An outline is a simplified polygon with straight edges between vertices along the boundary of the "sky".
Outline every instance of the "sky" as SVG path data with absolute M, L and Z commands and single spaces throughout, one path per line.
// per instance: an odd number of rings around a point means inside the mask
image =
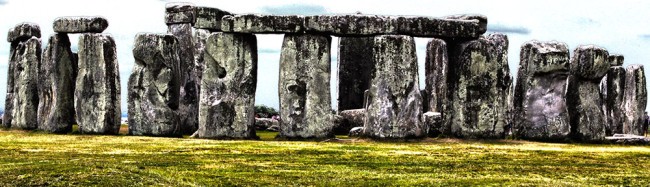
M 284 15 L 291 14 L 311 15 L 326 14 L 351 14 L 357 12 L 367 14 L 428 16 L 439 17 L 457 14 L 481 14 L 488 17 L 488 33 L 500 32 L 509 35 L 509 63 L 511 75 L 516 75 L 519 62 L 520 45 L 529 40 L 551 41 L 555 40 L 567 43 L 571 51 L 580 45 L 592 44 L 604 47 L 611 53 L 622 54 L 626 57 L 624 66 L 631 64 L 649 65 L 650 59 L 650 23 L 650 1 L 634 0 L 586 0 L 572 1 L 552 0 L 522 1 L 490 0 L 390 0 L 344 0 L 277 0 L 260 1 L 244 0 L 231 1 L 215 0 L 189 1 L 198 6 L 215 7 L 235 13 L 251 13 Z M 102 16 L 108 19 L 109 27 L 103 32 L 112 34 L 116 41 L 121 81 L 122 112 L 127 112 L 126 91 L 127 81 L 134 64 L 132 47 L 135 35 L 140 32 L 165 33 L 167 28 L 164 22 L 164 4 L 173 1 L 150 0 L 56 0 L 49 1 L 35 0 L 0 0 L 0 37 L 5 41 L 9 29 L 21 22 L 32 22 L 40 25 L 42 32 L 42 42 L 44 48 L 49 37 L 53 34 L 52 23 L 55 18 L 63 16 Z M 277 89 L 280 53 L 283 35 L 258 35 L 258 82 L 256 97 L 256 103 L 278 108 L 279 102 Z M 9 42 L 0 42 L 0 93 L 6 92 L 7 64 L 9 57 Z M 338 40 L 335 36 L 332 41 L 332 77 L 331 81 L 332 107 L 336 107 L 336 74 Z M 416 38 L 416 42 L 419 66 L 420 86 L 424 88 L 424 70 L 425 48 L 428 38 Z M 77 50 L 78 35 L 71 35 L 73 52 Z M 5 94 L 0 94 L 0 108 L 4 108 Z

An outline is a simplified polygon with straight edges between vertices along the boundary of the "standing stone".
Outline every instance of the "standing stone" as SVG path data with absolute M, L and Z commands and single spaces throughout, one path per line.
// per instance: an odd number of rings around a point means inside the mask
M 609 53 L 603 48 L 591 45 L 584 45 L 576 48 L 573 53 L 570 64 L 571 76 L 569 76 L 567 91 L 567 105 L 569 113 L 571 128 L 571 132 L 574 139 L 580 141 L 599 141 L 604 140 L 605 134 L 606 118 L 602 109 L 603 101 L 601 97 L 599 85 L 601 80 L 606 74 L 610 66 L 608 61 Z
M 601 82 L 601 94 L 604 101 L 603 110 L 606 117 L 606 136 L 611 136 L 615 134 L 622 134 L 623 122 L 625 117 L 624 108 L 624 98 L 625 76 L 626 72 L 624 67 L 620 66 L 623 64 L 623 55 L 610 55 L 608 60 L 611 66 L 606 75 Z
M 447 103 L 447 90 L 448 60 L 447 45 L 445 41 L 440 39 L 433 39 L 427 43 L 427 47 L 425 65 L 425 91 L 428 103 L 425 103 L 425 111 L 441 112 L 446 111 Z
M 199 112 L 199 128 L 193 136 L 199 138 L 222 139 L 258 139 L 255 132 L 254 104 L 257 79 L 257 43 L 255 35 L 250 34 L 232 33 L 223 33 L 220 32 L 211 34 L 206 43 L 205 56 L 206 68 L 203 73 L 203 77 Z
M 194 32 L 192 37 L 194 45 L 194 64 L 196 65 L 195 70 L 197 74 L 197 80 L 199 88 L 198 93 L 200 93 L 200 86 L 204 69 L 205 69 L 205 59 L 204 59 L 206 44 L 207 40 L 210 35 L 211 34 L 209 30 L 203 29 L 194 29 Z
M 133 53 L 135 60 L 135 65 L 128 82 L 128 120 L 129 134 L 134 135 L 169 136 L 180 136 L 179 121 L 177 110 L 179 105 L 180 87 L 180 71 L 179 46 L 177 40 L 173 35 L 155 34 L 146 34 L 137 34 L 134 43 Z
M 644 120 L 644 112 L 646 108 L 647 100 L 646 79 L 643 65 L 633 64 L 635 65 L 630 65 L 626 68 L 624 94 L 624 116 L 625 114 L 622 130 L 624 134 L 630 134 L 643 135 L 642 128 Z
M 118 134 L 120 126 L 120 92 L 119 69 L 117 60 L 115 42 L 112 36 L 105 34 L 82 34 L 79 39 L 78 64 L 79 68 L 76 80 L 75 93 L 75 102 L 76 120 L 81 133 L 94 134 Z
M 168 33 L 170 33 L 177 37 L 180 48 L 180 58 L 181 88 L 180 92 L 181 96 L 179 111 L 181 123 L 181 132 L 184 134 L 190 134 L 196 131 L 198 127 L 198 112 L 200 84 L 199 75 L 201 73 L 196 70 L 200 67 L 195 62 L 194 56 L 195 54 L 194 45 L 192 37 L 192 27 L 190 23 L 179 23 L 177 24 L 172 24 L 168 26 Z
M 507 57 L 508 40 L 506 35 L 500 34 L 493 34 L 478 39 L 460 43 L 451 47 L 450 56 L 450 64 L 454 64 L 454 66 L 449 66 L 447 82 L 448 84 L 448 92 L 449 105 L 445 115 L 445 119 L 450 126 L 452 136 L 466 138 L 500 138 L 504 136 L 504 127 L 506 124 L 507 106 L 508 107 L 507 95 L 510 89 L 511 83 L 508 66 Z
M 364 134 L 368 137 L 378 139 L 399 139 L 420 138 L 426 136 L 426 130 L 421 120 L 422 110 L 422 97 L 419 89 L 417 60 L 415 44 L 413 37 L 402 35 L 381 35 L 374 38 L 373 55 L 376 70 L 373 74 L 372 83 L 366 98 L 366 119 L 364 125 Z
M 339 40 L 338 67 L 338 111 L 363 108 L 364 91 L 370 88 L 371 75 L 374 70 L 374 66 L 372 49 L 374 37 L 341 37 Z
M 67 34 L 63 33 L 58 33 L 51 36 L 47 46 L 43 55 L 42 63 L 39 69 L 39 86 L 38 129 L 49 132 L 58 133 L 66 133 L 72 131 L 72 126 L 75 122 L 74 115 L 75 111 L 74 104 L 75 81 L 77 73 L 77 62 L 71 50 L 71 44 Z
M 53 30 L 58 33 L 100 33 L 104 31 L 108 26 L 108 22 L 105 18 L 101 17 L 60 17 L 55 20 L 53 24 Z
M 12 89 L 8 89 L 7 100 L 12 99 L 5 104 L 10 105 L 6 108 L 4 121 L 6 127 L 28 130 L 37 129 L 38 92 L 38 67 L 41 62 L 41 42 L 39 38 L 32 36 L 29 40 L 18 42 L 12 53 L 11 58 L 9 62 L 10 66 L 8 77 L 11 76 L 8 86 L 12 86 Z
M 568 139 L 571 131 L 568 112 L 566 90 L 569 71 L 569 51 L 566 44 L 554 41 L 548 42 L 530 41 L 523 44 L 521 48 L 519 69 L 514 96 L 514 121 L 515 135 L 523 139 L 547 141 L 563 141 Z
M 330 57 L 331 37 L 323 35 L 299 34 L 286 34 L 283 42 L 280 63 L 279 91 L 280 101 L 280 113 L 281 119 L 280 132 L 276 138 L 297 139 L 321 139 L 335 136 L 332 132 L 333 127 L 331 110 L 330 93 L 330 65 L 331 61 Z
M 18 24 L 13 28 L 11 28 L 8 32 L 7 38 L 10 43 L 10 58 L 8 62 L 7 87 L 7 91 L 5 100 L 5 104 L 2 127 L 6 128 L 10 128 L 13 121 L 13 116 L 15 105 L 15 95 L 18 90 L 14 89 L 16 86 L 16 73 L 26 70 L 16 69 L 19 63 L 38 64 L 38 61 L 29 62 L 28 59 L 36 59 L 40 60 L 40 55 L 41 51 L 40 48 L 32 45 L 40 45 L 40 40 L 37 44 L 33 41 L 28 44 L 27 41 L 35 37 L 37 41 L 41 35 L 39 26 L 34 23 L 25 23 L 27 22 Z M 30 51 L 36 54 L 26 54 Z M 33 76 L 37 76 L 35 72 Z M 38 84 L 35 81 L 34 84 Z

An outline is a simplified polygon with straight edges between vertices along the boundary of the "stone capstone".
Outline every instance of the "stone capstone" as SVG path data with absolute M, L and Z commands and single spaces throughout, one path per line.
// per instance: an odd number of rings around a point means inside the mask
M 450 47 L 449 64 L 455 64 L 449 67 L 447 79 L 449 105 L 444 116 L 446 121 L 445 125 L 450 125 L 451 135 L 463 138 L 502 138 L 504 134 L 504 127 L 506 123 L 506 115 L 508 104 L 507 98 L 511 85 L 511 79 L 507 59 L 508 40 L 506 35 L 500 34 L 492 34 L 485 37 L 456 44 Z
M 268 15 L 248 14 L 244 14 L 240 15 L 230 15 L 222 17 L 222 24 L 221 29 L 225 32 L 250 33 L 302 33 L 304 29 L 303 24 L 305 19 L 304 16 L 291 15 L 283 16 Z
M 331 110 L 330 93 L 330 68 L 331 37 L 324 35 L 300 34 L 286 34 L 284 38 L 280 59 L 279 95 L 280 97 L 280 114 L 281 118 L 280 131 L 276 138 L 283 139 L 320 139 L 331 138 L 334 136 Z
M 53 26 L 54 32 L 61 33 L 100 33 L 104 31 L 109 25 L 107 20 L 102 17 L 60 17 L 54 20 Z
M 375 71 L 371 80 L 371 86 L 366 95 L 365 101 L 366 117 L 364 124 L 364 135 L 370 138 L 379 139 L 399 139 L 420 138 L 426 136 L 425 127 L 421 120 L 422 108 L 422 97 L 419 90 L 417 58 L 415 44 L 413 37 L 402 35 L 381 35 L 375 37 L 373 49 L 373 60 L 375 64 Z
M 4 127 L 28 130 L 32 130 L 37 128 L 37 114 L 39 101 L 38 88 L 38 68 L 41 62 L 41 55 L 42 51 L 40 38 L 33 36 L 25 41 L 14 41 L 10 54 L 8 78 L 7 93 L 5 107 L 5 113 L 3 117 Z
M 338 110 L 341 111 L 345 110 L 363 108 L 364 91 L 370 88 L 371 75 L 374 71 L 374 66 L 372 49 L 374 40 L 374 37 L 341 37 L 339 40 L 338 65 Z
M 195 18 L 195 13 L 196 15 L 194 4 L 190 3 L 182 2 L 178 2 L 174 3 L 167 3 L 165 7 L 165 23 L 168 25 L 181 23 L 185 23 L 194 24 Z
M 199 138 L 222 139 L 258 139 L 255 132 L 254 104 L 257 79 L 257 43 L 255 35 L 240 33 L 223 33 L 219 32 L 211 34 L 207 41 L 204 58 L 206 66 L 203 72 L 203 81 L 201 81 L 201 88 L 199 114 L 199 127 L 194 136 Z
M 213 31 L 221 31 L 221 21 L 223 17 L 229 15 L 233 15 L 232 13 L 217 8 L 205 7 L 195 7 L 196 17 L 196 19 L 194 23 L 194 28 L 201 29 L 205 29 Z
M 79 39 L 78 64 L 79 68 L 76 83 L 74 97 L 75 103 L 76 119 L 80 133 L 93 134 L 118 134 L 120 126 L 120 89 L 119 70 L 116 52 L 115 42 L 112 36 L 105 34 L 82 34 Z
M 9 42 L 24 41 L 29 39 L 33 37 L 40 38 L 41 36 L 41 31 L 39 25 L 32 23 L 23 22 L 10 29 L 7 36 L 7 41 Z
M 608 58 L 608 63 L 609 61 L 610 66 L 622 66 L 624 62 L 624 56 L 619 54 L 610 54 Z
M 38 85 L 39 93 L 38 120 L 38 129 L 48 132 L 57 133 L 67 133 L 72 131 L 72 125 L 75 124 L 74 113 L 75 115 L 74 101 L 75 81 L 77 73 L 77 62 L 71 50 L 71 44 L 67 34 L 63 33 L 58 33 L 51 36 L 43 54 L 42 62 L 39 69 L 39 76 Z
M 643 65 L 633 64 L 626 67 L 625 82 L 623 104 L 623 109 L 625 114 L 622 130 L 624 134 L 644 135 L 643 128 L 644 116 L 644 112 L 646 108 L 647 102 L 647 94 L 646 81 L 644 69 Z
M 177 112 L 179 106 L 180 88 L 180 61 L 179 54 L 180 48 L 177 40 L 172 34 L 159 34 L 141 33 L 136 35 L 133 50 L 133 55 L 136 62 L 128 82 L 128 126 L 130 135 L 171 136 L 181 136 L 180 131 L 179 118 Z
M 336 134 L 345 134 L 349 133 L 350 129 L 356 127 L 361 127 L 364 125 L 365 111 L 364 109 L 354 109 L 350 110 L 345 110 L 341 111 L 335 116 L 334 123 L 335 123 L 334 132 Z
M 567 105 L 566 87 L 569 74 L 569 51 L 567 45 L 563 43 L 554 41 L 547 42 L 533 41 L 525 42 L 521 47 L 519 68 L 514 96 L 514 132 L 517 137 L 530 140 L 551 141 L 564 141 L 570 138 L 571 128 L 569 121 L 569 113 Z
M 202 72 L 198 71 L 202 66 L 195 63 L 195 43 L 193 39 L 193 34 L 191 25 L 188 23 L 180 23 L 178 24 L 172 24 L 168 26 L 168 33 L 172 34 L 177 37 L 180 50 L 179 56 L 180 58 L 180 76 L 181 80 L 180 103 L 178 111 L 180 116 L 180 129 L 183 134 L 192 134 L 198 129 L 198 122 L 200 83 L 199 77 Z

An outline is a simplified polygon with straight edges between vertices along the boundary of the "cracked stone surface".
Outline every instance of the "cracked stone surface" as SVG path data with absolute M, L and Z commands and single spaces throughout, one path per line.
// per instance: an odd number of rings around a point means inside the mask
M 38 119 L 38 129 L 48 132 L 57 133 L 67 133 L 72 131 L 72 126 L 75 122 L 74 116 L 75 112 L 74 103 L 75 81 L 78 69 L 77 64 L 77 60 L 71 50 L 71 44 L 68 35 L 64 33 L 58 33 L 52 35 L 44 52 L 42 62 L 39 71 L 39 80 L 38 84 L 39 94 Z

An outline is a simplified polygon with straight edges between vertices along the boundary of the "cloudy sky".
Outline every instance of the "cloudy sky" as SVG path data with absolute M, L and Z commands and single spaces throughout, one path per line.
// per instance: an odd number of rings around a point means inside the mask
M 190 1 L 199 6 L 216 7 L 236 13 L 292 14 L 340 14 L 360 12 L 367 14 L 441 16 L 468 13 L 476 13 L 486 15 L 489 21 L 488 32 L 501 32 L 507 34 L 510 40 L 509 59 L 511 74 L 516 74 L 519 61 L 519 53 L 521 44 L 529 40 L 557 40 L 567 43 L 571 49 L 582 44 L 595 44 L 606 48 L 611 52 L 625 55 L 625 64 L 640 64 L 647 65 L 650 60 L 649 48 L 650 44 L 650 1 L 635 0 L 607 1 L 592 0 L 576 1 L 547 0 L 543 1 L 514 1 L 494 0 L 490 1 L 472 0 L 447 0 L 443 1 L 429 0 L 367 0 L 333 0 L 327 1 L 305 0 L 256 1 L 248 0 L 226 1 L 203 1 Z M 116 38 L 122 88 L 122 111 L 126 111 L 126 82 L 133 66 L 132 46 L 136 33 L 145 32 L 163 33 L 167 31 L 163 18 L 165 4 L 170 1 L 150 0 L 103 0 L 99 1 L 79 0 L 59 0 L 53 1 L 31 0 L 0 0 L 0 37 L 4 40 L 9 29 L 20 22 L 33 22 L 41 25 L 44 46 L 52 33 L 52 22 L 58 16 L 102 16 L 108 19 L 110 27 L 104 32 L 112 34 Z M 256 103 L 278 108 L 277 90 L 279 53 L 282 41 L 282 35 L 258 35 L 259 73 Z M 6 93 L 7 62 L 9 58 L 9 42 L 0 43 L 0 93 Z M 336 107 L 336 53 L 338 40 L 334 38 L 332 44 L 332 106 Z M 421 85 L 423 88 L 423 66 L 426 38 L 416 38 L 420 68 Z M 72 36 L 73 48 L 76 52 L 77 36 Z M 0 106 L 4 106 L 4 94 L 0 94 Z

